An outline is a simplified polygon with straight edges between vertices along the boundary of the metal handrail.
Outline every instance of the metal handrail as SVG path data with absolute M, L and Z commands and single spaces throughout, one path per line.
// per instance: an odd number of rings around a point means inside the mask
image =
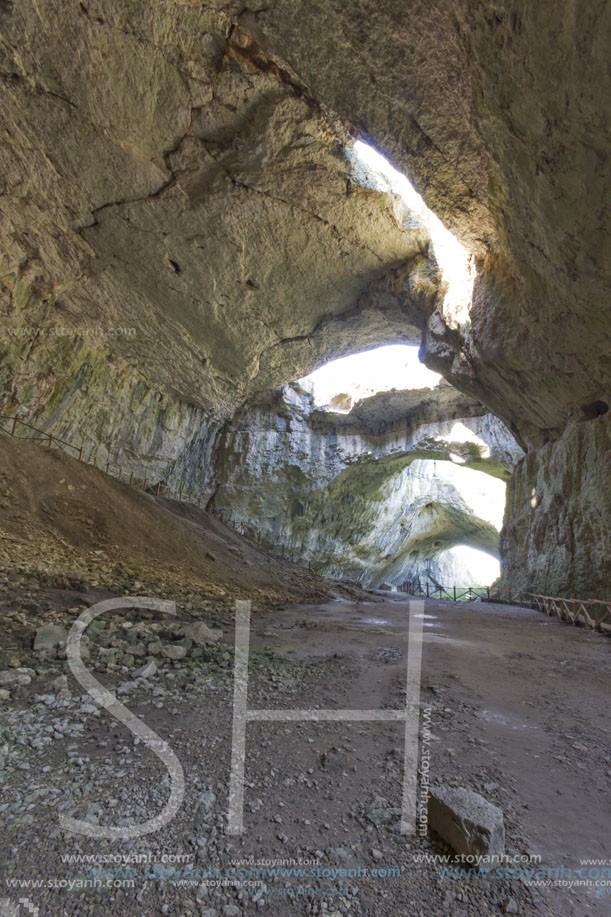
M 112 476 L 124 481 L 130 485 L 152 492 L 156 495 L 164 495 L 182 502 L 188 502 L 201 507 L 202 503 L 202 496 L 193 497 L 181 487 L 178 491 L 172 489 L 167 485 L 158 480 L 152 481 L 135 476 L 133 470 L 128 473 L 117 463 L 107 461 L 105 467 L 100 469 L 95 460 L 97 449 L 92 453 L 89 462 L 84 456 L 84 446 L 77 447 L 49 432 L 41 429 L 14 415 L 0 414 L 0 421 L 7 420 L 11 422 L 10 430 L 0 428 L 0 432 L 18 438 L 16 432 L 19 424 L 45 438 L 49 447 L 54 444 L 74 450 L 78 460 L 86 464 L 90 464 Z M 38 441 L 36 437 L 29 436 L 27 441 L 34 442 Z
M 490 587 L 482 586 L 446 586 L 440 585 L 434 586 L 429 583 L 421 584 L 420 581 L 406 581 L 397 587 L 398 591 L 414 595 L 420 595 L 430 598 L 446 598 L 452 601 L 459 601 L 465 599 L 478 599 L 487 598 L 488 600 L 494 597 L 490 590 Z

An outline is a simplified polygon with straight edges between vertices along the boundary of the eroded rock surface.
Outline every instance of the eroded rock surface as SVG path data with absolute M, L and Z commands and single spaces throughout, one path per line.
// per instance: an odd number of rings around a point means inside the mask
M 601 0 L 577 14 L 571 3 L 504 1 L 492 7 L 459 0 L 406 4 L 357 0 L 352 4 L 279 0 L 269 5 L 102 0 L 0 3 L 1 150 L 0 376 L 3 412 L 24 416 L 111 461 L 178 479 L 200 468 L 199 491 L 209 483 L 211 451 L 218 428 L 249 395 L 302 376 L 327 358 L 391 341 L 421 341 L 425 363 L 503 420 L 529 454 L 527 479 L 540 478 L 562 509 L 551 513 L 550 532 L 558 515 L 587 542 L 527 533 L 530 494 L 521 471 L 507 518 L 506 580 L 542 589 L 571 582 L 581 589 L 602 591 L 598 552 L 608 554 L 608 527 L 587 524 L 591 484 L 577 468 L 575 453 L 560 445 L 575 424 L 591 420 L 593 404 L 607 410 L 610 400 L 608 299 L 610 290 L 608 147 L 609 120 L 607 51 L 611 12 Z M 358 185 L 346 153 L 357 135 L 386 151 L 474 256 L 478 274 L 467 321 L 452 322 L 443 310 L 443 284 L 423 226 L 405 216 L 394 197 Z M 605 519 L 609 512 L 608 461 L 599 437 L 587 436 Z M 592 552 L 586 539 L 595 535 L 605 541 Z
M 507 581 L 520 590 L 554 596 L 607 598 L 611 574 L 611 561 L 608 546 L 611 535 L 611 494 L 608 459 L 611 454 L 611 424 L 608 413 L 597 418 L 570 426 L 559 440 L 544 446 L 540 453 L 530 453 L 517 467 L 508 490 L 507 520 L 502 539 Z
M 480 479 L 501 492 L 514 464 L 523 454 L 504 425 L 475 402 L 441 388 L 377 396 L 360 403 L 347 415 L 328 413 L 315 409 L 312 396 L 296 386 L 284 386 L 271 395 L 254 400 L 243 408 L 217 440 L 213 459 L 217 485 L 210 503 L 211 509 L 238 530 L 255 533 L 274 549 L 313 563 L 316 569 L 335 576 L 347 576 L 369 586 L 420 578 L 454 583 L 457 574 L 448 560 L 439 563 L 440 556 L 455 544 L 464 544 L 498 555 L 498 532 Z M 386 401 L 388 420 L 373 429 L 366 401 Z M 458 420 L 442 418 L 466 407 L 471 415 Z M 403 400 L 405 412 L 400 420 L 400 405 Z

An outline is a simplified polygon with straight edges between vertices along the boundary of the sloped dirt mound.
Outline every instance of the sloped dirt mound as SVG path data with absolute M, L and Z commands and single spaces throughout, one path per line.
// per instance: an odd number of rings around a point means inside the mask
M 64 453 L 23 440 L 2 436 L 0 440 L 0 567 L 5 574 L 21 571 L 77 588 L 84 584 L 109 588 L 171 587 L 208 594 L 252 596 L 269 605 L 291 600 L 318 601 L 331 594 L 332 585 L 316 575 L 266 553 L 259 546 L 223 525 L 203 509 L 146 494 L 117 480 L 90 465 L 83 464 Z

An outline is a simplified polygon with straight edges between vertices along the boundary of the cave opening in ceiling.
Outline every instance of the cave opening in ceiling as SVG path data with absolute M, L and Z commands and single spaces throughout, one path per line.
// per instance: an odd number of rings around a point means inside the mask
M 441 376 L 425 367 L 418 358 L 418 347 L 413 345 L 388 345 L 332 360 L 297 381 L 301 386 L 311 393 L 316 406 L 340 413 L 348 413 L 354 404 L 379 392 L 434 388 L 441 380 Z
M 326 575 L 358 582 L 366 587 L 395 586 L 410 579 L 445 586 L 489 586 L 499 575 L 499 537 L 505 505 L 505 486 L 520 451 L 509 430 L 474 396 L 458 390 L 419 361 L 419 340 L 425 345 L 424 326 L 429 307 L 439 310 L 448 329 L 468 327 L 475 272 L 474 258 L 426 206 L 408 180 L 371 147 L 359 140 L 346 152 L 350 166 L 349 199 L 361 195 L 364 215 L 376 226 L 380 214 L 402 241 L 389 258 L 398 269 L 370 279 L 365 294 L 362 289 L 346 317 L 327 312 L 318 318 L 313 336 L 300 335 L 294 347 L 307 349 L 307 359 L 296 359 L 295 376 L 310 372 L 269 392 L 262 390 L 227 426 L 215 447 L 224 467 L 210 504 L 233 527 L 247 533 L 255 519 L 262 542 L 305 562 Z
M 447 563 L 448 568 L 452 573 L 456 582 L 464 582 L 475 587 L 486 587 L 492 585 L 499 577 L 501 573 L 501 568 L 499 559 L 481 550 L 465 545 L 457 545 L 438 555 L 437 564 L 444 569 Z
M 433 252 L 441 273 L 445 289 L 442 307 L 443 317 L 449 325 L 457 328 L 466 325 L 470 319 L 470 309 L 475 278 L 475 259 L 426 204 L 405 175 L 395 169 L 383 155 L 362 140 L 358 140 L 346 152 L 351 164 L 351 180 L 357 185 L 396 195 L 403 206 L 403 213 L 398 213 L 405 228 L 412 228 L 419 223 L 427 230 L 431 240 Z

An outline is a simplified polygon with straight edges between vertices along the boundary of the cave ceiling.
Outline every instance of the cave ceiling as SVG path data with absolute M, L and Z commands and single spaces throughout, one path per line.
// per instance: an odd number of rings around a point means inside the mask
M 569 2 L 368 2 L 275 0 L 252 8 L 229 2 L 23 1 L 0 3 L 2 313 L 6 322 L 18 320 L 33 295 L 47 304 L 45 321 L 89 327 L 136 329 L 130 337 L 108 334 L 104 344 L 159 388 L 205 408 L 227 413 L 250 393 L 299 377 L 327 358 L 391 341 L 421 341 L 426 362 L 469 396 L 480 400 L 507 422 L 524 443 L 554 438 L 592 402 L 609 398 L 609 202 L 608 157 L 610 76 L 606 57 L 611 14 L 608 5 L 594 1 L 579 13 Z M 440 279 L 423 226 L 400 224 L 393 198 L 353 184 L 345 152 L 357 135 L 373 143 L 410 177 L 429 205 L 477 258 L 478 272 L 469 324 L 449 327 L 439 307 Z

